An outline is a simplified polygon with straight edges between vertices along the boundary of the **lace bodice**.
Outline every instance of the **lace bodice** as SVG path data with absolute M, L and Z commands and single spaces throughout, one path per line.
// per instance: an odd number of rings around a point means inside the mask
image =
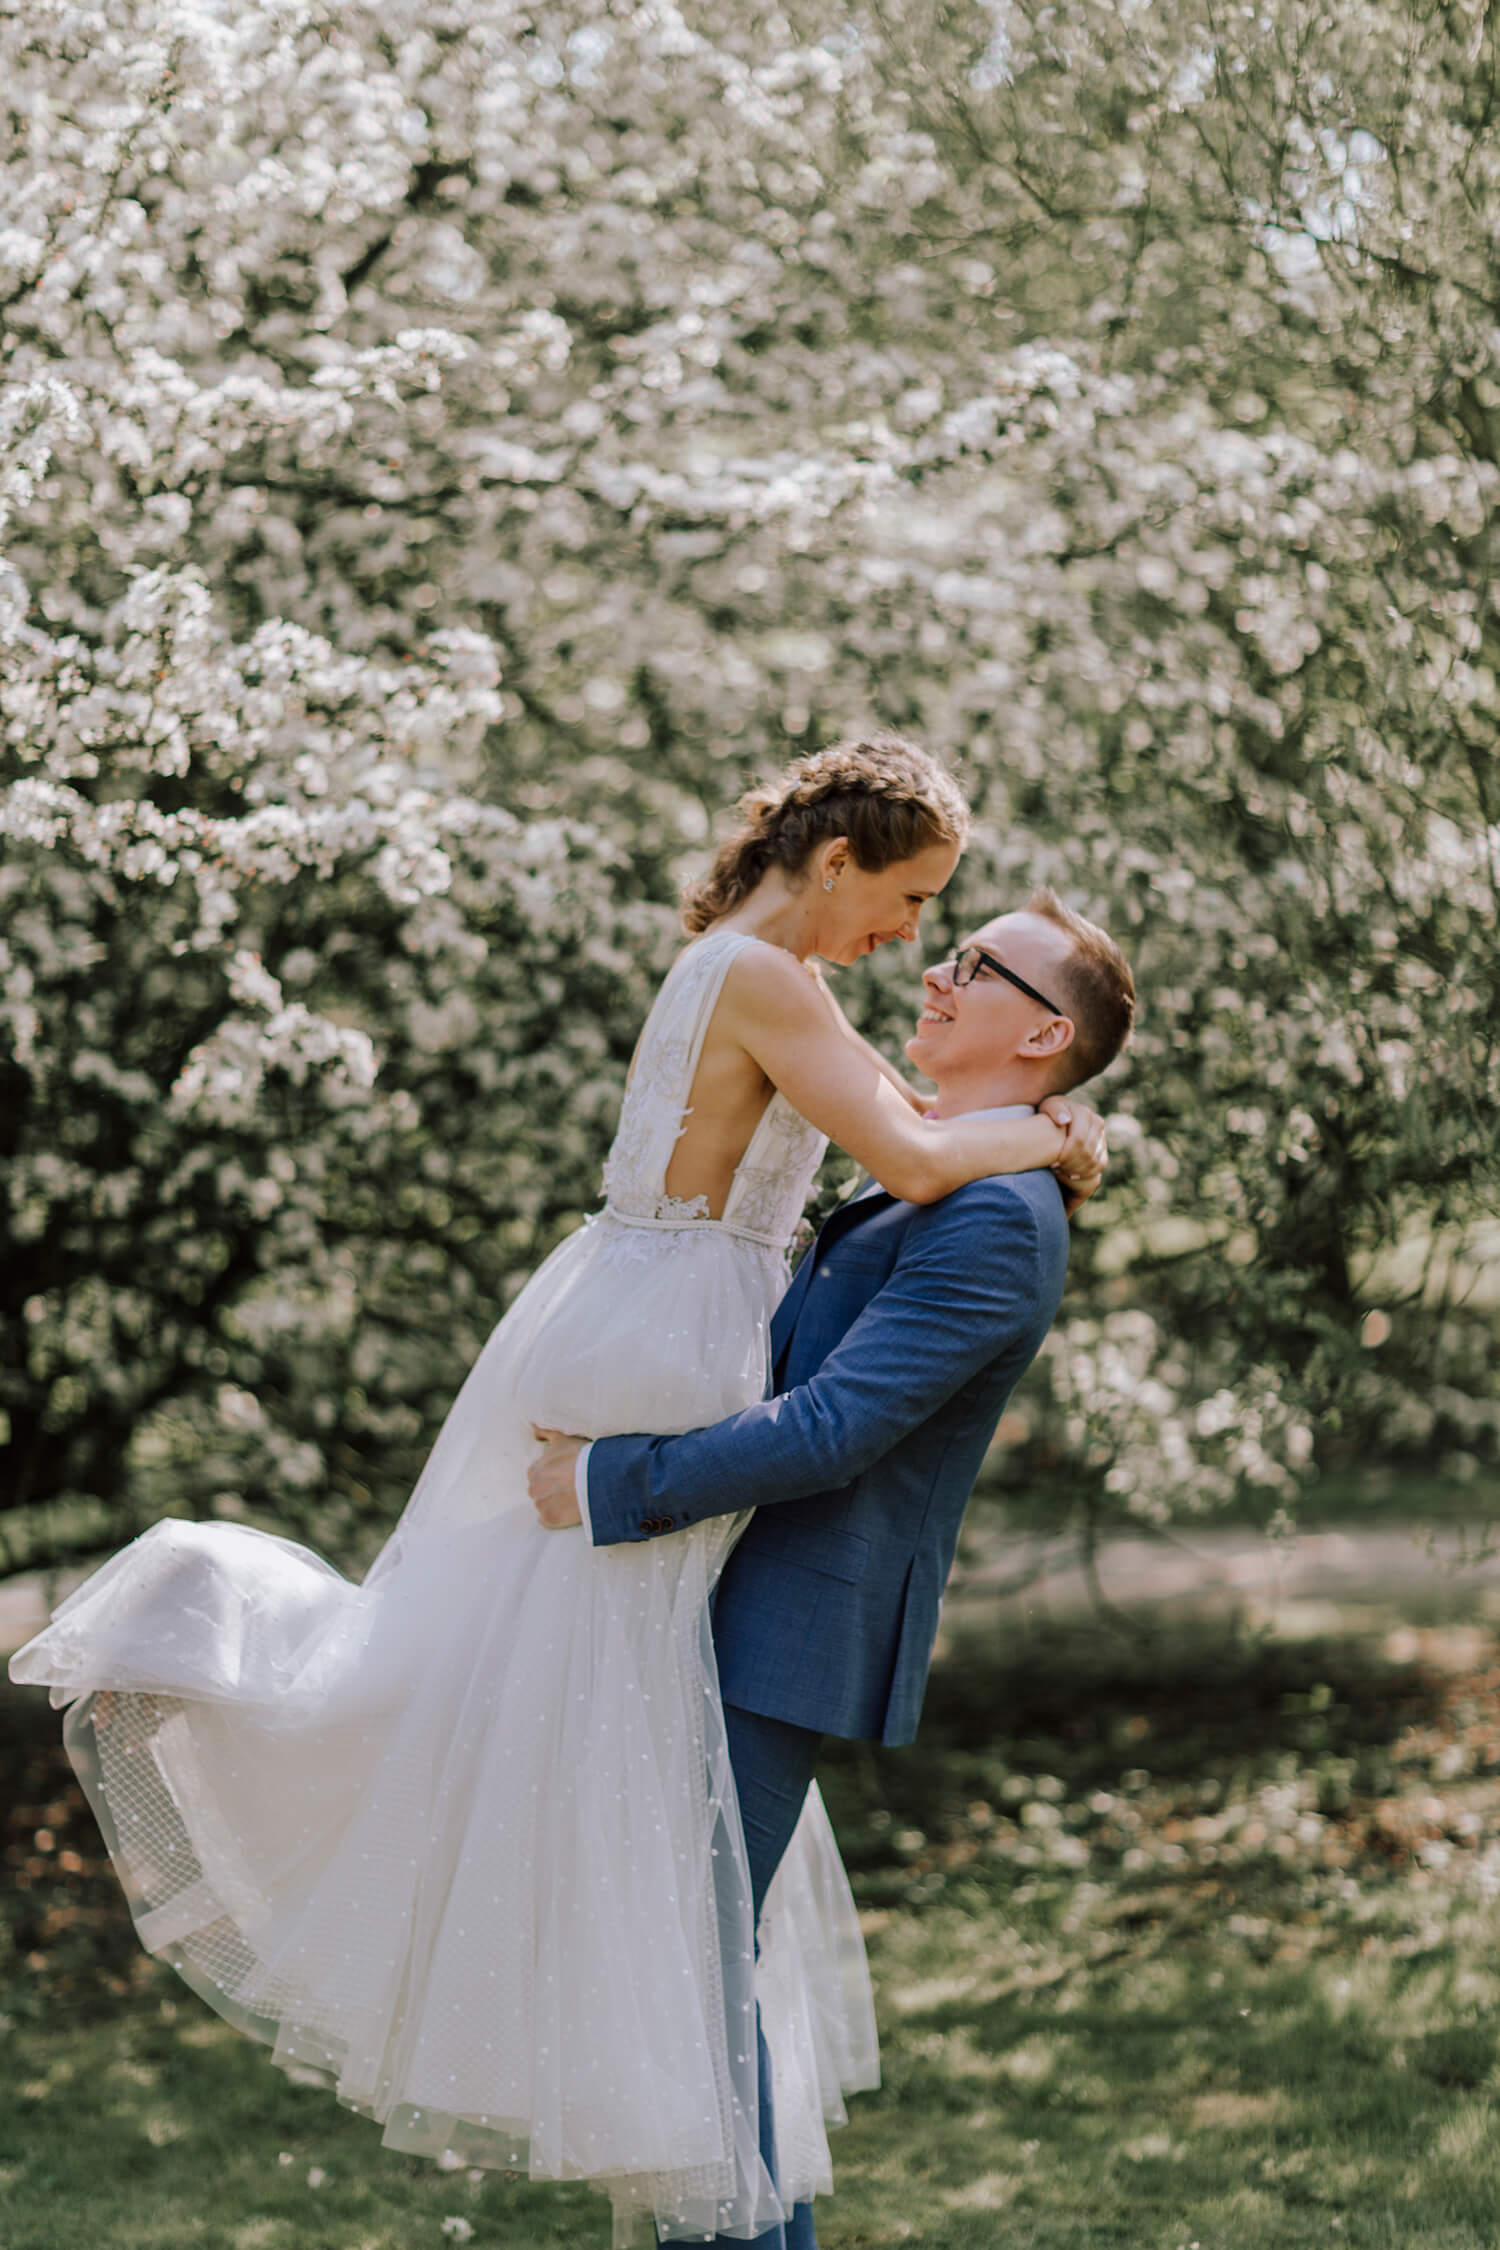
M 723 1214 L 717 1222 L 708 1216 L 706 1197 L 682 1199 L 667 1195 L 664 1178 L 686 1119 L 688 1100 L 708 1026 L 730 964 L 744 947 L 764 942 L 736 931 L 710 932 L 686 947 L 666 977 L 646 1022 L 603 1176 L 609 1209 L 621 1218 L 651 1225 L 715 1226 L 783 1250 L 790 1244 L 827 1141 L 778 1091 L 774 1093 L 736 1169 Z

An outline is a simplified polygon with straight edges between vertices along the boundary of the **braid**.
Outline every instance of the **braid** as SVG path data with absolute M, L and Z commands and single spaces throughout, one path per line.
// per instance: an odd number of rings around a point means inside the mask
M 846 837 L 857 865 L 877 872 L 938 842 L 964 843 L 970 826 L 967 806 L 951 777 L 925 751 L 899 735 L 880 733 L 844 741 L 793 761 L 776 784 L 753 787 L 738 803 L 740 826 L 721 844 L 705 878 L 684 888 L 682 919 L 694 936 L 742 902 L 775 866 L 795 880 L 819 845 L 836 837 Z

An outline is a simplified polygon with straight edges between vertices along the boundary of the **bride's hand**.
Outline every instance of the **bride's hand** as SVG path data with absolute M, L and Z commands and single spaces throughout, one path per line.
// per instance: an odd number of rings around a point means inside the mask
M 528 1488 L 539 1521 L 545 1528 L 568 1528 L 581 1525 L 583 1519 L 578 1505 L 575 1472 L 578 1456 L 587 1440 L 533 1425 L 533 1433 L 544 1448 L 528 1468 Z
M 1069 1217 L 1099 1188 L 1109 1160 L 1105 1122 L 1095 1110 L 1070 1096 L 1047 1096 L 1037 1107 L 1065 1131 L 1064 1143 L 1052 1167 L 1064 1192 L 1065 1208 Z

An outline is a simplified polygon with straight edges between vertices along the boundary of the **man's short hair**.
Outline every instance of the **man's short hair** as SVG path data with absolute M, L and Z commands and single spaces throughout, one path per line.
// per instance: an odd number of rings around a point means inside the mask
M 1131 970 L 1122 950 L 1104 930 L 1064 904 L 1049 887 L 1032 893 L 1025 910 L 1053 922 L 1072 939 L 1070 955 L 1053 977 L 1062 986 L 1060 997 L 1075 1026 L 1075 1038 L 1061 1058 L 1054 1092 L 1064 1092 L 1103 1071 L 1117 1057 L 1130 1035 L 1135 1013 L 1135 988 Z

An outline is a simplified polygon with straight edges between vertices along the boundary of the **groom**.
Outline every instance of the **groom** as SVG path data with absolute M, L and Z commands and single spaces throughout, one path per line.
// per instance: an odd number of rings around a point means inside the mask
M 756 1510 L 725 1566 L 713 1604 L 714 1642 L 757 1913 L 799 1817 L 823 1734 L 906 1745 L 915 1734 L 944 1592 L 967 1499 L 1008 1397 L 1043 1341 L 1061 1299 L 1069 1242 L 1063 1190 L 1051 1171 L 981 1178 L 927 1207 L 901 1203 L 870 1183 L 829 1217 L 782 1300 L 771 1328 L 774 1395 L 718 1424 L 682 1435 L 551 1439 L 531 1469 L 531 1492 L 542 1523 L 559 1529 L 585 1521 L 595 1546 L 668 1536 L 707 1515 Z M 905 1054 L 938 1088 L 931 1115 L 1022 1112 L 1104 1070 L 1130 1035 L 1134 984 L 1123 953 L 1105 933 L 1041 890 L 1022 909 L 984 923 L 952 958 L 924 972 L 925 1003 Z M 815 2250 L 810 2206 L 799 2204 L 785 2226 L 755 2239 L 770 2250 Z M 762 2041 L 762 2143 L 772 2148 L 768 2073 Z

